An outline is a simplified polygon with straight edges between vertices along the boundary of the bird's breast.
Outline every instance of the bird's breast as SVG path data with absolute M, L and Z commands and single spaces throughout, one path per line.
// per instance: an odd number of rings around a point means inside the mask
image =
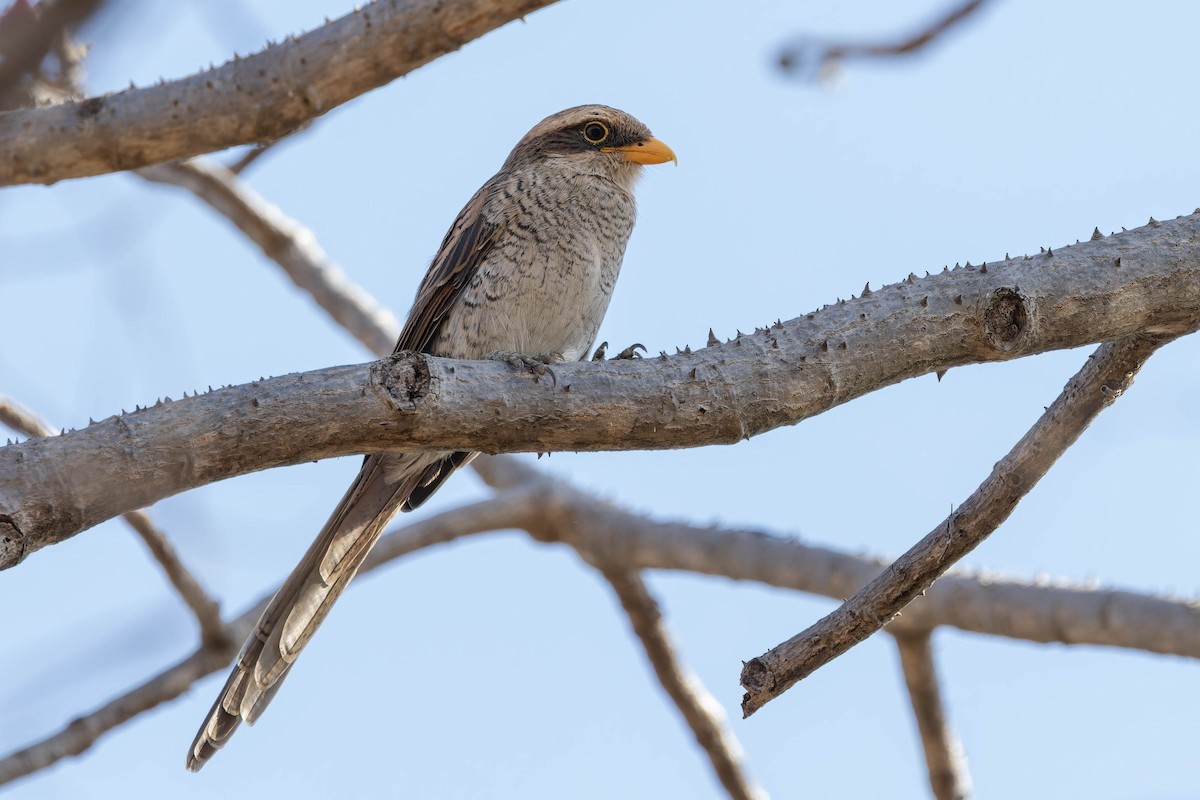
M 635 218 L 633 197 L 610 182 L 594 176 L 524 175 L 502 184 L 484 211 L 499 225 L 495 242 L 443 326 L 436 348 L 440 355 L 475 359 L 497 350 L 529 354 L 560 353 L 570 361 L 585 357 L 597 333 L 612 293 Z

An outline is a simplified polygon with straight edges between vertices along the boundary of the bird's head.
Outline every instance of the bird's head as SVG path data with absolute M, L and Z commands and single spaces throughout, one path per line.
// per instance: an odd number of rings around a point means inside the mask
M 510 168 L 552 160 L 579 172 L 604 175 L 628 190 L 644 165 L 678 161 L 671 148 L 654 137 L 645 125 L 628 113 L 603 105 L 583 105 L 561 111 L 548 117 L 533 127 L 514 148 L 505 165 Z

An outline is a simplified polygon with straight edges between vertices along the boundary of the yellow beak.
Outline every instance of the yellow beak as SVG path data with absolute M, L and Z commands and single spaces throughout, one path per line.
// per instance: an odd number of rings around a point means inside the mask
M 640 164 L 657 164 L 669 161 L 673 162 L 677 165 L 677 159 L 670 147 L 663 142 L 655 138 L 651 138 L 629 145 L 618 147 L 607 147 L 601 148 L 602 152 L 621 152 L 625 159 Z

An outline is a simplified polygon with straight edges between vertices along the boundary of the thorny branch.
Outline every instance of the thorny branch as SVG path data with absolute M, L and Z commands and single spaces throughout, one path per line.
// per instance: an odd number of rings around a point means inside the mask
M 227 633 L 220 618 L 219 608 L 183 563 L 165 533 L 158 528 L 144 511 L 136 510 L 123 514 L 123 519 L 140 537 L 162 568 L 169 581 L 194 614 L 199 626 L 202 641 L 206 647 L 223 647 L 227 640 Z M 41 437 L 54 435 L 54 431 L 32 411 L 14 400 L 0 395 L 0 423 L 22 434 Z
M 103 520 L 186 489 L 255 470 L 337 455 L 394 450 L 481 450 L 487 452 L 659 449 L 733 443 L 803 419 L 907 378 L 970 363 L 996 361 L 1143 333 L 1177 335 L 1200 327 L 1200 213 L 1045 253 L 907 280 L 701 350 L 636 362 L 592 362 L 556 365 L 548 381 L 496 362 L 457 361 L 404 353 L 373 364 L 332 368 L 256 382 L 110 417 L 85 429 L 0 449 L 0 511 L 13 527 L 0 551 L 0 566 L 11 566 L 41 547 L 61 541 Z M 144 477 L 133 486 L 127 478 L 133 463 Z M 589 424 L 603 414 L 606 426 Z
M 971 796 L 971 782 L 962 745 L 947 722 L 929 630 L 895 635 L 903 677 L 910 699 L 927 766 L 931 790 L 935 800 L 965 800 Z
M 568 542 L 592 562 L 609 564 L 614 585 L 636 628 L 651 631 L 643 640 L 653 664 L 655 641 L 666 647 L 656 609 L 636 571 L 643 568 L 688 569 L 844 597 L 878 571 L 880 562 L 747 531 L 707 529 L 646 519 L 596 499 L 507 458 L 477 460 L 480 473 L 500 492 L 494 498 L 424 520 L 383 538 L 363 571 L 420 548 L 474 533 L 512 527 L 525 529 L 539 540 Z M 919 701 L 927 708 L 928 690 L 918 682 L 936 679 L 919 665 L 928 652 L 928 630 L 940 624 L 1036 641 L 1087 642 L 1200 655 L 1193 605 L 1123 592 L 1098 592 L 1078 587 L 1033 585 L 959 573 L 944 577 L 891 628 L 899 643 L 915 711 Z M 249 191 L 228 171 L 195 162 L 163 168 L 158 177 L 185 186 L 232 220 L 376 354 L 389 351 L 396 321 L 351 284 L 343 284 L 309 233 Z M 201 677 L 221 669 L 233 655 L 229 644 L 215 643 L 38 744 L 0 760 L 0 784 L 88 748 L 102 733 L 179 694 Z M 1016 354 L 1027 354 L 1024 326 L 1019 302 L 1005 316 L 993 316 L 994 345 Z M 922 36 L 892 47 L 895 53 L 915 50 L 983 3 L 975 0 Z M 227 642 L 242 639 L 261 610 L 262 602 L 229 625 Z M 1185 312 L 1150 324 L 1177 332 L 1197 325 Z M 715 721 L 709 716 L 692 725 L 699 741 Z M 671 675 L 681 676 L 669 650 L 665 651 Z M 166 85 L 180 90 L 203 75 Z M 282 63 L 284 45 L 266 51 Z M 703 689 L 690 700 L 703 711 Z M 688 718 L 688 698 L 677 704 Z M 721 772 L 719 749 L 713 764 Z M 997 615 L 1000 608 L 1021 613 Z M 931 758 L 931 780 L 937 785 Z
M 0 140 L 5 143 L 5 157 L 0 160 L 0 185 L 55 182 L 187 158 L 235 146 L 273 140 L 289 134 L 311 120 L 364 93 L 385 84 L 505 24 L 549 4 L 554 0 L 421 0 L 406 3 L 374 2 L 301 36 L 268 45 L 264 50 L 194 75 L 156 85 L 45 107 L 0 113 Z
M 741 676 L 742 685 L 747 691 L 741 704 L 747 717 L 802 679 L 882 628 L 947 570 L 994 531 L 1055 462 L 1074 443 L 1095 417 L 1131 385 L 1133 377 L 1153 352 L 1174 337 L 1138 335 L 1102 345 L 1070 381 L 1060 395 L 1012 450 L 994 468 L 992 473 L 960 507 L 895 562 L 832 613 L 794 637 L 746 663 Z

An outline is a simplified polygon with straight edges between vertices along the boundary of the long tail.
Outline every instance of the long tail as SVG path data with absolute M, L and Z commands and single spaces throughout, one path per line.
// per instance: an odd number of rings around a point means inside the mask
M 458 467 L 468 460 L 457 454 L 380 455 L 367 457 L 360 472 L 312 545 L 270 602 L 244 646 L 225 685 L 196 736 L 186 762 L 188 770 L 198 771 L 237 729 L 242 720 L 253 725 L 274 696 L 292 664 L 357 571 L 389 521 L 401 506 L 414 509 Z

